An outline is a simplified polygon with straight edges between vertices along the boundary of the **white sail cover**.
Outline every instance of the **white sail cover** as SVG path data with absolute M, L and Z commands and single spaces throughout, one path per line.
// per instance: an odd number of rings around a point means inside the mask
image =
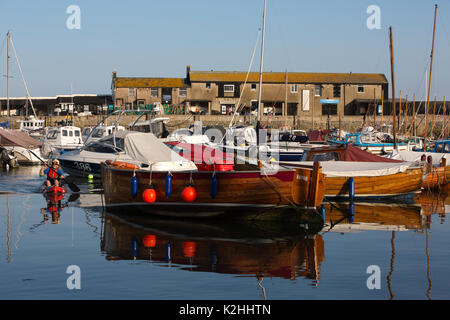
M 432 157 L 432 161 L 434 165 L 437 165 L 441 163 L 442 158 L 446 158 L 448 163 L 450 163 L 450 154 L 448 153 L 442 153 L 424 152 L 412 151 L 408 151 L 404 150 L 406 151 L 395 151 L 385 156 L 388 158 L 412 162 L 420 162 L 422 155 L 425 153 L 426 157 L 430 156 Z
M 117 132 L 116 137 L 123 136 L 124 142 L 124 150 L 127 155 L 136 162 L 141 163 L 167 167 L 167 171 L 193 170 L 197 169 L 194 163 L 184 158 L 177 153 L 173 151 L 151 133 L 133 132 Z
M 396 163 L 374 162 L 334 161 L 324 161 L 320 163 L 322 167 L 322 172 L 328 177 L 359 177 L 382 176 L 390 175 L 403 172 L 414 167 L 411 163 L 403 162 L 405 163 Z M 313 165 L 313 162 L 301 162 L 301 163 Z

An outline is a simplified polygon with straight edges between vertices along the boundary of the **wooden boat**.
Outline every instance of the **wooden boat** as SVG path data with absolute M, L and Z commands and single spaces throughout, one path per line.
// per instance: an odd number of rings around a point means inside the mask
M 152 172 L 152 185 L 156 193 L 156 203 L 145 203 L 143 193 L 149 184 L 149 170 L 142 170 L 120 169 L 114 166 L 103 163 L 101 167 L 106 207 L 131 207 L 151 213 L 175 216 L 203 217 L 243 211 L 247 213 L 252 210 L 258 210 L 269 207 L 285 207 L 293 204 L 303 207 L 317 207 L 323 200 L 324 191 L 323 176 L 320 172 L 320 167 L 315 168 L 306 166 L 292 170 L 285 170 L 272 175 L 261 174 L 260 170 L 241 171 L 209 172 L 205 171 L 192 173 L 188 172 L 171 173 L 171 194 L 168 198 L 166 191 L 166 179 L 169 172 Z M 181 195 L 185 189 L 192 182 L 197 194 L 195 202 L 186 202 Z M 138 181 L 137 194 L 134 199 L 129 187 L 134 174 Z M 214 175 L 217 182 L 217 194 L 214 198 L 211 194 L 211 180 Z M 315 181 L 316 187 L 313 186 Z
M 324 168 L 326 191 L 326 197 L 342 197 L 347 198 L 351 197 L 350 192 L 351 178 L 354 182 L 354 195 L 355 199 L 368 198 L 402 198 L 420 192 L 422 184 L 422 168 L 404 168 L 399 170 L 392 174 L 372 176 L 368 176 L 358 173 L 350 173 L 341 177 L 335 176 L 331 176 Z
M 269 165 L 259 163 L 261 167 L 248 164 L 236 164 L 233 170 L 220 172 L 214 171 L 198 171 L 194 163 L 182 157 L 172 150 L 150 133 L 141 133 L 130 137 L 135 150 L 141 150 L 132 157 L 136 161 L 128 167 L 119 166 L 113 161 L 107 161 L 101 164 L 101 173 L 106 206 L 111 208 L 130 207 L 149 213 L 176 216 L 203 217 L 251 211 L 269 207 L 277 207 L 296 206 L 306 208 L 313 208 L 321 204 L 325 192 L 324 177 L 318 162 L 298 166 L 294 169 L 283 169 L 273 173 Z M 153 193 L 150 202 L 146 195 Z M 153 191 L 146 191 L 151 183 Z M 189 191 L 191 196 L 185 197 Z
M 414 151 L 402 151 L 398 152 L 395 152 L 389 155 L 389 158 L 403 161 L 414 162 L 424 167 L 423 189 L 430 190 L 440 189 L 444 186 L 447 185 L 450 180 L 450 167 L 446 165 L 450 155 L 445 153 L 422 152 Z
M 413 151 L 405 151 L 397 153 L 399 156 L 403 154 L 405 158 L 410 160 L 405 160 L 401 158 L 388 158 L 379 156 L 372 154 L 350 145 L 344 145 L 342 146 L 328 146 L 320 148 L 313 147 L 309 148 L 305 148 L 304 156 L 303 157 L 304 161 L 322 161 L 326 160 L 349 161 L 380 162 L 389 162 L 393 163 L 410 162 L 416 162 L 416 165 L 423 167 L 423 178 L 422 189 L 431 190 L 439 189 L 446 185 L 450 179 L 450 167 L 446 166 L 447 158 L 439 156 L 434 158 L 430 153 L 421 153 Z M 418 159 L 425 155 L 424 159 L 428 161 L 422 161 Z M 323 150 L 327 150 L 326 154 Z M 431 159 L 427 157 L 431 155 Z M 411 155 L 412 152 L 416 155 Z
M 433 190 L 439 189 L 444 186 L 447 185 L 450 178 L 450 167 L 444 165 L 438 166 L 434 166 L 427 163 L 424 168 L 423 189 L 430 191 Z
M 423 166 L 418 165 L 391 159 L 387 159 L 374 155 L 368 153 L 351 146 L 325 146 L 317 148 L 316 147 L 305 149 L 304 159 L 311 161 L 321 161 L 322 171 L 325 176 L 325 181 L 326 189 L 325 196 L 335 198 L 354 198 L 358 200 L 370 198 L 375 199 L 386 199 L 403 198 L 408 197 L 421 190 L 423 178 Z M 280 165 L 291 167 L 304 164 L 312 164 L 306 160 L 301 162 L 280 162 Z

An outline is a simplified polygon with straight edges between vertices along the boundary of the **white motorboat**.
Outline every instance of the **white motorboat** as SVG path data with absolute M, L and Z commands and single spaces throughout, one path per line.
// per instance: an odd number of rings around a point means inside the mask
M 64 171 L 71 175 L 84 176 L 92 175 L 99 178 L 101 174 L 100 164 L 107 160 L 127 162 L 136 162 L 136 159 L 144 159 L 149 153 L 154 158 L 158 158 L 158 151 L 163 142 L 151 133 L 146 133 L 126 130 L 116 132 L 116 133 L 99 140 L 90 143 L 80 149 L 62 154 L 58 158 Z M 176 171 L 184 168 L 172 167 L 173 163 L 160 162 L 152 168 L 156 170 L 165 170 Z M 140 166 L 149 166 L 150 164 L 144 163 Z M 160 149 L 169 149 L 165 145 Z M 177 159 L 182 159 L 176 155 Z
M 26 119 L 24 120 L 18 120 L 16 121 L 20 123 L 19 128 L 19 130 L 25 132 L 32 137 L 36 139 L 41 139 L 44 135 L 44 130 L 45 120 L 37 119 L 35 116 L 31 115 Z
M 149 120 L 143 120 L 139 121 L 140 117 L 133 122 L 133 123 L 129 125 L 129 130 L 147 133 L 152 133 L 158 138 L 166 138 L 169 134 L 168 129 L 167 131 L 166 125 L 170 119 L 166 117 L 153 118 Z
M 63 126 L 61 127 L 53 127 L 49 128 L 43 142 L 42 150 L 44 155 L 57 155 L 63 152 L 69 151 L 73 150 L 78 149 L 84 146 L 83 140 L 81 134 L 81 130 L 79 127 L 71 126 Z
M 103 125 L 98 125 L 100 126 L 92 127 L 87 127 L 83 129 L 82 135 L 84 143 L 87 144 L 91 142 L 99 140 L 109 135 L 113 134 L 114 131 L 124 131 L 125 127 L 118 125 L 120 126 L 111 125 L 107 126 Z

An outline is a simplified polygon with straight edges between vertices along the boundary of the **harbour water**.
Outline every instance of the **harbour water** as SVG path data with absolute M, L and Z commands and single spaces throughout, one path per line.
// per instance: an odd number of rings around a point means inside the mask
M 421 195 L 414 204 L 372 204 L 358 203 L 354 205 L 325 203 L 325 225 L 319 227 L 306 224 L 258 221 L 174 220 L 137 215 L 131 210 L 113 214 L 102 208 L 103 199 L 100 182 L 84 180 L 76 181 L 81 190 L 79 195 L 69 193 L 55 205 L 47 202 L 38 189 L 43 181 L 38 174 L 39 167 L 25 167 L 0 174 L 0 284 L 0 299 L 127 299 L 172 300 L 311 300 L 331 299 L 346 300 L 365 299 L 369 300 L 450 299 L 450 279 L 447 275 L 450 256 L 450 225 L 446 218 L 450 203 L 445 194 Z

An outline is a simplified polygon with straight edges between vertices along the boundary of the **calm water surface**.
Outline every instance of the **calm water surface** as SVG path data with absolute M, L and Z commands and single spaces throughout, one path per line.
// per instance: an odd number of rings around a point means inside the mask
M 294 223 L 197 221 L 167 220 L 136 215 L 132 211 L 113 214 L 102 210 L 101 185 L 83 180 L 78 182 L 82 193 L 78 196 L 68 194 L 61 201 L 58 215 L 38 190 L 43 180 L 38 175 L 39 167 L 28 167 L 0 174 L 0 299 L 109 299 L 220 300 L 363 299 L 450 299 L 450 278 L 448 274 L 450 258 L 450 228 L 445 216 L 449 209 L 445 195 L 421 196 L 420 203 L 413 205 L 357 204 L 354 209 L 354 216 L 348 216 L 349 204 L 326 204 L 326 224 L 322 227 Z M 67 281 L 72 274 L 67 272 L 67 268 L 73 265 L 80 267 L 81 290 L 68 290 Z M 377 284 L 370 277 L 377 273 L 367 273 L 368 266 L 378 266 L 380 271 L 379 289 L 368 290 L 367 283 Z

